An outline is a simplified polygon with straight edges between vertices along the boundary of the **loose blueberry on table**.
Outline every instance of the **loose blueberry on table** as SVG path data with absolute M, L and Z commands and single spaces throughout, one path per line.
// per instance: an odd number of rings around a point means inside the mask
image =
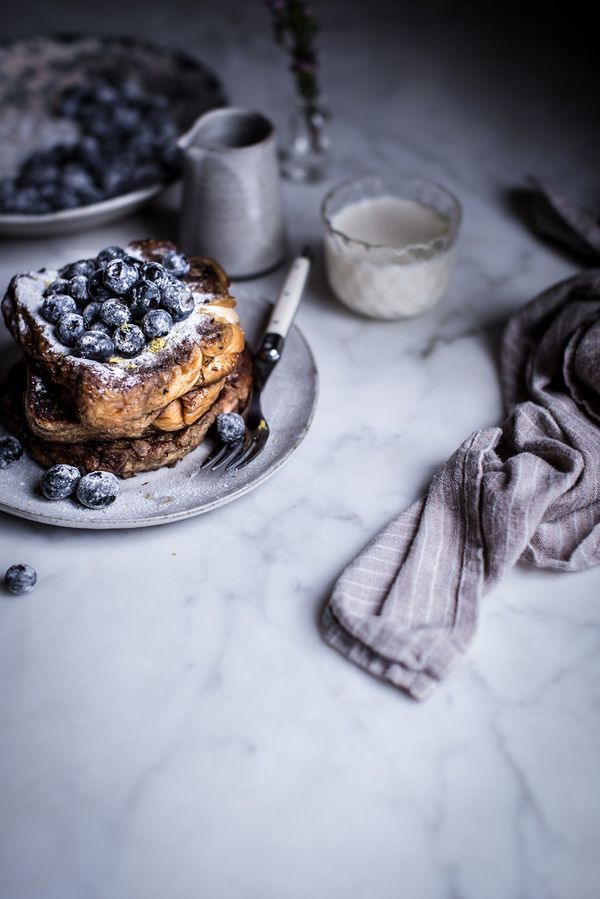
M 30 592 L 37 582 L 37 575 L 35 569 L 29 565 L 25 564 L 16 564 L 9 567 L 5 574 L 4 582 L 7 590 L 14 595 L 21 595 Z

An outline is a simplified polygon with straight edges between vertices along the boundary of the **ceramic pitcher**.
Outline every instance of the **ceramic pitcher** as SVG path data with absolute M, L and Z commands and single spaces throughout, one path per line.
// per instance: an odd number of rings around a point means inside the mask
M 232 277 L 250 277 L 273 269 L 283 258 L 286 246 L 282 198 L 273 124 L 260 113 L 236 108 L 227 108 L 205 113 L 179 141 L 183 156 L 183 193 L 180 226 L 180 243 L 186 253 L 214 257 Z

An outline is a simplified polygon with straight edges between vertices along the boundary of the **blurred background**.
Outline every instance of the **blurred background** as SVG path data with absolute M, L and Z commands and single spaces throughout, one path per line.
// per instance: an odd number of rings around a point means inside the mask
M 486 157 L 493 155 L 497 177 L 505 160 L 514 162 L 515 174 L 528 169 L 557 177 L 568 189 L 572 167 L 596 167 L 599 114 L 597 91 L 598 64 L 591 17 L 584 4 L 573 4 L 554 13 L 548 5 L 541 15 L 532 4 L 453 2 L 446 0 L 412 3 L 395 0 L 315 0 L 313 8 L 321 27 L 320 43 L 323 84 L 334 119 L 332 127 L 339 147 L 359 121 L 363 136 L 371 124 L 399 141 L 399 146 L 416 146 L 425 156 L 429 150 L 439 153 L 441 144 L 448 158 L 464 141 L 466 131 L 484 168 Z M 283 125 L 293 96 L 284 56 L 272 39 L 268 14 L 261 0 L 172 0 L 168 3 L 155 0 L 109 1 L 82 4 L 76 0 L 49 3 L 24 0 L 5 12 L 0 23 L 0 34 L 4 39 L 42 32 L 87 32 L 137 35 L 171 47 L 189 50 L 211 66 L 224 83 L 232 102 L 261 108 Z M 562 152 L 547 165 L 547 140 L 561 145 Z M 590 176 L 590 189 L 598 187 Z

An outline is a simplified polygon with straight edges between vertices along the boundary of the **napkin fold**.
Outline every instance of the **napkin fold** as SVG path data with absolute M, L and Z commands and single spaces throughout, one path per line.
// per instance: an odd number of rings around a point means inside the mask
M 566 571 L 582 570 L 600 562 L 600 269 L 577 275 L 550 288 L 517 312 L 508 322 L 502 342 L 501 377 L 506 404 L 511 413 L 502 426 L 478 431 L 467 439 L 435 475 L 426 495 L 389 523 L 342 573 L 324 610 L 321 625 L 326 641 L 354 662 L 419 699 L 426 698 L 466 650 L 475 632 L 481 598 L 520 558 L 540 567 Z M 539 231 L 600 259 L 600 227 L 550 186 L 538 180 L 533 185 L 537 201 Z

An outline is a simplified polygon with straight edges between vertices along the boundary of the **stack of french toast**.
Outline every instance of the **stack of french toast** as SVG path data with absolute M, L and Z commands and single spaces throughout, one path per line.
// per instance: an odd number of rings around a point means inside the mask
M 0 414 L 10 431 L 20 437 L 32 457 L 45 467 L 65 462 L 86 471 L 109 470 L 122 478 L 175 463 L 199 445 L 219 413 L 238 411 L 247 403 L 252 377 L 252 366 L 225 271 L 214 260 L 185 256 L 167 241 L 149 240 L 130 243 L 124 250 L 108 248 L 94 260 L 81 260 L 58 271 L 43 270 L 14 276 L 1 305 L 6 325 L 23 351 L 23 359 L 11 371 L 0 398 Z

